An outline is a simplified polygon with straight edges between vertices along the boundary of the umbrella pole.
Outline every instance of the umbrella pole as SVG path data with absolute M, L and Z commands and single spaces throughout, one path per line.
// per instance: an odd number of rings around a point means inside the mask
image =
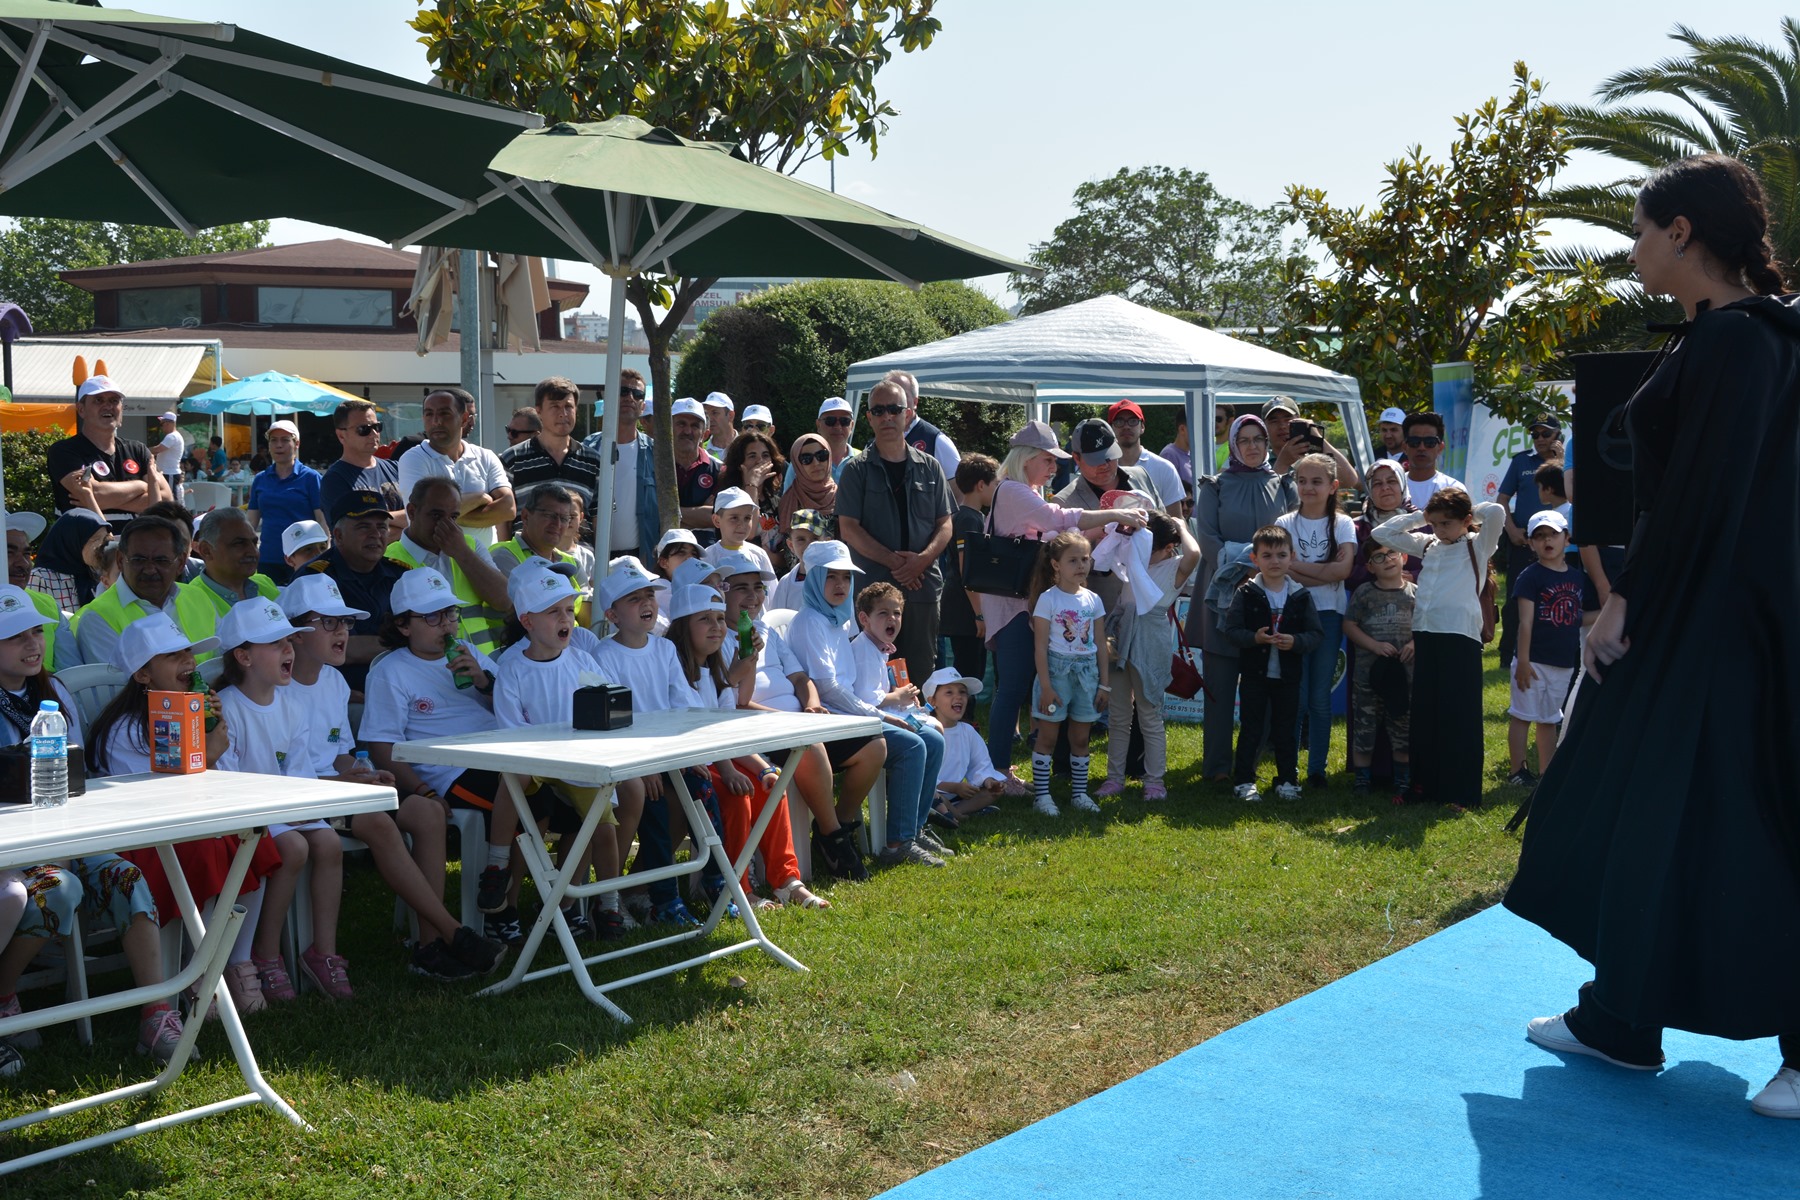
M 484 401 L 481 373 L 481 306 L 480 302 L 481 252 L 463 249 L 459 254 L 457 302 L 457 318 L 459 329 L 460 370 L 462 387 L 474 397 L 476 402 L 476 424 L 472 438 L 477 445 L 485 445 L 482 432 Z
M 610 282 L 605 390 L 601 424 L 602 444 L 595 500 L 593 508 L 595 565 L 592 582 L 597 586 L 607 572 L 610 551 L 612 494 L 619 407 L 618 402 L 622 362 L 627 274 L 609 272 Z M 595 610 L 590 616 L 596 625 L 603 619 L 603 615 Z M 648 465 L 640 460 L 638 470 L 644 471 Z M 640 557 L 649 548 L 639 547 Z

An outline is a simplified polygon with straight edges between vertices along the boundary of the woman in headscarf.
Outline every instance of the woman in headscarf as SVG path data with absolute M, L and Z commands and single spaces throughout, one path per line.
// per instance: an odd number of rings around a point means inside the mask
M 29 587 L 52 597 L 66 612 L 73 612 L 91 601 L 102 586 L 99 575 L 100 557 L 110 533 L 110 527 L 100 514 L 85 508 L 72 508 L 59 516 L 46 532 L 30 577 Z
M 835 511 L 837 484 L 832 473 L 831 448 L 824 438 L 816 433 L 805 433 L 796 438 L 791 446 L 789 460 L 794 477 L 781 498 L 778 511 L 779 528 L 784 538 L 796 510 L 809 509 L 819 513 L 826 523 L 826 539 L 836 539 Z
M 1367 496 L 1363 512 L 1356 522 L 1357 554 L 1352 571 L 1346 582 L 1346 595 L 1354 595 L 1356 589 L 1371 578 L 1366 558 L 1374 527 L 1404 512 L 1417 511 L 1404 484 L 1405 467 L 1394 459 L 1381 459 L 1371 466 L 1366 477 Z M 1416 582 L 1421 564 L 1417 558 L 1408 556 L 1406 568 L 1407 576 Z M 1426 521 L 1421 513 L 1420 525 Z
M 1239 669 L 1238 651 L 1219 633 L 1217 612 L 1198 598 L 1206 596 L 1214 574 L 1238 560 L 1259 528 L 1273 524 L 1278 516 L 1298 510 L 1299 494 L 1291 474 L 1277 475 L 1271 463 L 1269 430 L 1261 417 L 1247 413 L 1230 424 L 1228 461 L 1222 474 L 1197 480 L 1194 514 L 1203 561 L 1196 574 L 1186 633 L 1188 644 L 1200 646 L 1206 689 L 1203 723 L 1202 775 L 1205 779 L 1229 783 L 1232 772 L 1234 715 Z

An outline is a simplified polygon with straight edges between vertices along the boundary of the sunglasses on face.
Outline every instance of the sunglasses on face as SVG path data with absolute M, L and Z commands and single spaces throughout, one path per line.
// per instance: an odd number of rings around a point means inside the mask
M 770 427 L 767 423 L 759 421 L 743 422 L 742 429 L 747 432 L 751 432 L 766 433 Z
M 832 427 L 849 427 L 852 423 L 852 418 L 846 415 L 835 415 L 819 418 L 824 425 Z
M 1443 444 L 1443 440 L 1435 436 L 1423 437 L 1408 436 L 1405 440 L 1407 446 L 1415 448 L 1436 448 Z
M 516 429 L 508 426 L 505 431 L 509 439 L 516 440 L 523 438 L 534 436 L 537 430 L 527 429 Z
M 871 405 L 868 410 L 871 416 L 890 415 L 899 415 L 905 411 L 904 405 L 896 404 L 887 404 L 885 405 Z
M 367 436 L 371 434 L 382 432 L 383 426 L 380 422 L 370 422 L 361 424 L 354 427 L 353 432 L 360 436 Z
M 646 390 L 639 388 L 620 387 L 620 393 L 621 397 L 630 398 L 641 401 L 646 398 Z
M 830 453 L 826 450 L 816 452 L 801 452 L 796 458 L 796 462 L 802 466 L 806 466 L 830 462 Z

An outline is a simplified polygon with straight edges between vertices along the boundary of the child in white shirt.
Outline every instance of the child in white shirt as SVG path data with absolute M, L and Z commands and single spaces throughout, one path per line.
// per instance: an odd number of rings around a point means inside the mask
M 1035 811 L 1054 817 L 1059 811 L 1050 794 L 1053 756 L 1062 723 L 1069 721 L 1072 806 L 1096 814 L 1100 808 L 1088 794 L 1090 729 L 1109 701 L 1108 658 L 1099 652 L 1100 631 L 1105 612 L 1098 595 L 1084 587 L 1092 561 L 1089 540 L 1073 529 L 1059 535 L 1044 547 L 1033 579 L 1032 620 L 1037 675 L 1033 692 L 1033 714 L 1038 723 L 1032 760 Z
M 917 730 L 924 724 L 941 733 L 941 728 L 922 706 L 919 686 L 901 678 L 907 672 L 904 658 L 897 657 L 897 635 L 903 619 L 904 599 L 899 589 L 886 581 L 866 584 L 856 597 L 856 617 L 861 632 L 851 642 L 855 676 L 854 688 L 859 698 Z
M 959 675 L 953 667 L 937 670 L 926 682 L 923 693 L 942 728 L 946 746 L 944 758 L 940 766 L 937 787 L 938 798 L 930 819 L 954 829 L 968 816 L 999 811 L 993 806 L 1003 787 L 1004 775 L 993 769 L 983 736 L 975 726 L 965 720 L 973 697 L 982 692 L 982 681 Z
M 765 549 L 757 543 L 755 535 L 760 526 L 760 510 L 756 500 L 745 490 L 733 487 L 724 489 L 714 498 L 712 522 L 719 532 L 719 540 L 701 551 L 706 560 L 716 563 L 723 554 L 742 553 L 754 559 L 773 579 L 775 575 L 773 563 Z

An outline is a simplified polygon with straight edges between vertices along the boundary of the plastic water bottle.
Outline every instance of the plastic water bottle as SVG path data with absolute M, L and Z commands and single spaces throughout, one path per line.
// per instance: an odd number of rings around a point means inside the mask
M 31 788 L 32 802 L 35 807 L 60 807 L 66 804 L 68 796 L 67 763 L 68 746 L 66 721 L 57 702 L 46 700 L 41 703 L 40 708 L 30 727 L 31 757 Z
M 355 751 L 353 770 L 353 774 L 372 776 L 376 772 L 369 751 L 362 749 Z

